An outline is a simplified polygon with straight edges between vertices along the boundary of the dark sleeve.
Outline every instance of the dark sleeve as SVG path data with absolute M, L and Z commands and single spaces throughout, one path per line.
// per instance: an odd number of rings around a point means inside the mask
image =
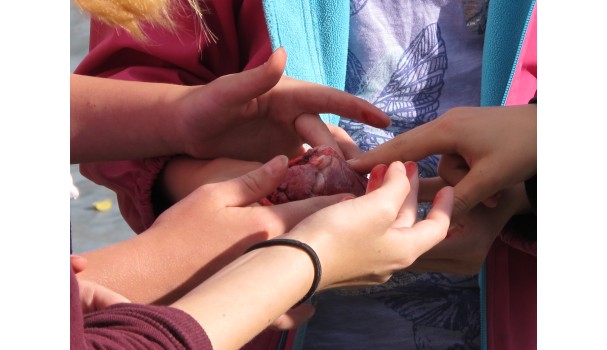
M 80 303 L 78 283 L 71 268 L 71 316 L 70 333 L 71 349 L 155 349 L 213 349 L 208 337 L 200 325 L 190 316 L 180 310 L 165 306 L 156 306 L 126 303 L 116 304 L 102 310 L 83 315 Z

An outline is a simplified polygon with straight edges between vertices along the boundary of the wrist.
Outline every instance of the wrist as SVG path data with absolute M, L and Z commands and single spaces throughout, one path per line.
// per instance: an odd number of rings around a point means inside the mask
M 311 260 L 314 271 L 313 279 L 310 287 L 307 292 L 293 307 L 297 307 L 312 297 L 318 289 L 322 274 L 322 267 L 318 256 L 312 247 L 303 242 L 294 239 L 282 238 L 275 238 L 269 240 L 263 241 L 255 244 L 247 249 L 246 253 L 256 249 L 270 247 L 276 247 L 278 246 L 295 248 L 306 253 Z
M 177 85 L 167 85 L 166 92 L 160 102 L 159 110 L 163 111 L 162 116 L 164 117 L 162 124 L 164 128 L 161 136 L 170 154 L 174 155 L 183 154 L 187 154 L 187 148 L 186 144 L 188 132 L 188 126 L 184 124 L 184 116 L 188 110 L 185 102 L 193 87 Z

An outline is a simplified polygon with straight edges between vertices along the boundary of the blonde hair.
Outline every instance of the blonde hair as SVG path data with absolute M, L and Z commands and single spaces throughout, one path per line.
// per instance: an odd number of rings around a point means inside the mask
M 109 25 L 122 28 L 134 37 L 144 41 L 146 37 L 142 27 L 145 22 L 154 25 L 158 25 L 164 28 L 174 29 L 174 24 L 171 14 L 173 10 L 174 0 L 74 0 L 77 5 L 93 17 Z M 216 38 L 209 28 L 204 18 L 204 14 L 207 10 L 206 6 L 202 7 L 197 0 L 187 0 L 191 8 L 195 13 L 200 22 L 204 38 L 208 42 L 215 42 Z

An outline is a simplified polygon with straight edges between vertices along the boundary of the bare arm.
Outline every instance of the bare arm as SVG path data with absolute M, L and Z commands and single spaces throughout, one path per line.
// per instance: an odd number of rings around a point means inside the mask
M 501 190 L 523 181 L 533 176 L 536 171 L 537 110 L 536 105 L 522 105 L 499 107 L 462 107 L 453 109 L 436 119 L 400 135 L 351 161 L 351 166 L 360 171 L 370 170 L 373 165 L 396 160 L 418 160 L 433 154 L 442 154 L 438 169 L 439 175 L 447 182 L 455 187 L 455 204 L 453 214 L 454 221 L 461 217 L 478 203 L 487 199 Z
M 364 196 L 342 202 L 319 211 L 303 221 L 283 237 L 305 242 L 315 250 L 320 260 L 323 272 L 320 280 L 319 291 L 325 290 L 339 286 L 377 284 L 387 281 L 393 272 L 408 266 L 422 253 L 444 238 L 448 225 L 452 199 L 452 189 L 446 189 L 437 196 L 434 207 L 426 220 L 416 223 L 417 168 L 395 164 L 390 166 L 376 190 Z M 201 323 L 216 349 L 236 349 L 248 341 L 299 300 L 309 290 L 314 274 L 311 259 L 302 251 L 292 247 L 276 246 L 253 251 L 237 259 L 173 305 L 187 312 Z
M 228 157 L 239 159 L 266 161 L 278 154 L 295 155 L 304 143 L 337 145 L 330 131 L 320 118 L 318 113 L 332 113 L 380 127 L 389 126 L 389 117 L 368 102 L 339 90 L 283 76 L 287 54 L 280 48 L 270 58 L 266 64 L 244 72 L 223 76 L 204 86 L 183 86 L 168 84 L 121 81 L 76 75 L 71 75 L 71 163 L 95 161 L 135 159 L 173 154 L 186 154 L 198 158 Z
M 174 142 L 175 132 L 172 103 L 176 93 L 186 88 L 174 85 L 146 83 L 113 80 L 72 74 L 70 80 L 70 152 L 72 164 L 93 161 L 133 159 L 179 153 L 178 142 Z

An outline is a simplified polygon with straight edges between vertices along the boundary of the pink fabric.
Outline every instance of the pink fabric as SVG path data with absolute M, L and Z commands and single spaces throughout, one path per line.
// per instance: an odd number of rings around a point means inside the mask
M 523 241 L 510 231 L 505 230 L 501 235 L 502 239 L 495 241 L 486 259 L 486 273 L 487 330 L 488 350 L 526 350 L 537 349 L 537 242 Z M 530 19 L 529 25 L 506 101 L 506 105 L 514 105 L 527 104 L 537 91 L 537 5 Z
M 514 105 L 527 104 L 531 98 L 535 95 L 537 88 L 537 4 L 530 19 L 525 39 L 521 48 L 520 58 L 515 69 L 513 80 L 509 90 L 505 105 Z
M 271 53 L 271 48 L 261 1 L 224 1 L 207 1 L 211 15 L 205 17 L 211 30 L 218 38 L 217 43 L 208 44 L 201 40 L 199 25 L 193 17 L 184 14 L 176 17 L 177 26 L 176 33 L 151 29 L 148 42 L 138 42 L 122 31 L 114 29 L 95 21 L 91 22 L 90 52 L 76 70 L 77 74 L 107 77 L 115 79 L 193 85 L 205 84 L 220 76 L 253 68 L 265 62 Z M 82 164 L 79 169 L 85 177 L 116 192 L 121 213 L 131 228 L 137 233 L 149 228 L 155 219 L 152 204 L 152 185 L 170 157 L 140 160 Z M 186 1 L 181 1 L 185 10 L 189 6 Z
M 99 163 L 88 163 L 80 165 L 80 171 L 82 175 L 98 184 L 106 187 L 116 192 L 118 204 L 121 214 L 130 227 L 138 234 L 148 228 L 154 222 L 155 218 L 152 202 L 152 193 L 151 189 L 156 178 L 170 157 L 161 157 L 142 160 Z
M 177 17 L 177 34 L 151 30 L 148 42 L 138 42 L 122 31 L 114 29 L 95 21 L 91 22 L 90 52 L 74 73 L 125 80 L 170 83 L 184 85 L 196 85 L 205 84 L 220 76 L 253 68 L 265 62 L 272 52 L 261 1 L 222 0 L 205 2 L 212 14 L 205 17 L 211 30 L 218 38 L 217 43 L 209 44 L 201 42 L 200 29 L 192 17 L 184 16 Z M 162 157 L 142 160 L 83 164 L 79 168 L 85 177 L 116 192 L 121 213 L 125 220 L 136 233 L 140 233 L 151 226 L 155 218 L 152 205 L 151 193 L 152 185 L 170 157 Z M 247 344 L 243 349 L 277 349 L 281 332 L 267 330 Z M 185 10 L 189 6 L 186 1 L 180 0 Z

